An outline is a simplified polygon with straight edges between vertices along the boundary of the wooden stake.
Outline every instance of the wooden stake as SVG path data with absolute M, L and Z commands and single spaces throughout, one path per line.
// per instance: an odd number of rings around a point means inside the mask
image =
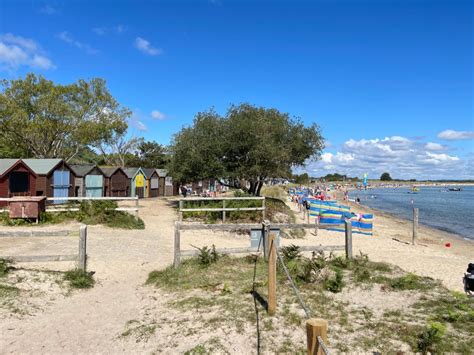
M 79 246 L 78 259 L 78 268 L 84 271 L 86 271 L 87 258 L 86 252 L 87 236 L 87 225 L 81 225 L 80 228 Z
M 262 221 L 264 221 L 266 217 L 266 200 L 265 197 L 262 201 L 262 209 L 263 207 L 262 214 Z
M 180 264 L 180 227 L 181 223 L 178 221 L 176 221 L 175 224 L 174 246 L 174 267 L 177 268 Z
M 183 208 L 184 202 L 185 201 L 181 200 L 179 202 L 179 221 L 181 222 L 183 219 L 183 214 L 182 210 Z
M 352 227 L 351 220 L 346 218 L 345 223 L 345 240 L 346 254 L 346 258 L 348 259 L 352 259 L 353 255 L 352 248 Z
M 320 346 L 318 339 L 319 335 L 326 344 L 327 342 L 327 332 L 328 324 L 326 320 L 317 318 L 314 318 L 307 320 L 306 324 L 307 336 L 307 355 L 324 355 L 323 351 Z
M 222 216 L 223 223 L 225 223 L 226 219 L 226 212 L 224 209 Z M 223 209 L 227 208 L 226 207 L 226 200 L 223 200 Z
M 139 198 L 140 197 L 136 196 L 136 214 L 137 218 L 139 214 Z
M 271 231 L 269 232 L 268 239 L 269 248 L 268 265 L 268 313 L 271 317 L 275 314 L 276 308 L 276 264 L 277 260 L 275 240 L 276 233 Z
M 418 233 L 418 225 L 419 213 L 419 209 L 417 208 L 413 208 L 413 230 L 412 241 L 412 245 L 416 245 Z

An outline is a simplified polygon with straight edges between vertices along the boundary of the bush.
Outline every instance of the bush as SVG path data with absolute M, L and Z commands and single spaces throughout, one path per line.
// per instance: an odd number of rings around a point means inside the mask
M 198 257 L 199 263 L 204 266 L 208 266 L 218 261 L 220 256 L 219 255 L 216 250 L 215 246 L 213 243 L 212 248 L 208 248 L 207 246 L 201 247 L 203 248 L 198 248 L 199 252 Z
M 12 268 L 10 264 L 12 263 L 8 260 L 4 259 L 0 259 L 0 277 L 2 277 L 6 276 L 11 269 Z
M 438 351 L 441 344 L 444 335 L 447 328 L 442 324 L 437 322 L 433 322 L 423 330 L 423 332 L 418 336 L 417 349 L 423 353 L 421 354 L 426 354 L 429 352 L 434 353 Z
M 64 280 L 69 282 L 69 285 L 73 288 L 79 289 L 92 288 L 95 283 L 93 276 L 93 272 L 87 272 L 83 270 L 79 269 L 74 269 L 66 272 L 64 276 Z
M 326 289 L 334 293 L 342 292 L 341 291 L 345 284 L 343 280 L 343 273 L 341 269 L 335 269 L 335 274 L 334 278 L 331 278 L 325 281 L 324 285 Z
M 300 251 L 300 247 L 292 244 L 290 245 L 281 247 L 280 250 L 282 256 L 285 262 L 288 262 L 292 260 L 300 260 L 302 256 L 301 252 Z

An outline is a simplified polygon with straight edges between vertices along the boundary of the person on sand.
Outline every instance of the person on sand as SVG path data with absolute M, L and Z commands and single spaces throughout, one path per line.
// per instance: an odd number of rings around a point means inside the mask
M 360 204 L 360 199 L 357 195 L 356 202 L 358 204 Z
M 187 191 L 187 187 L 185 185 L 181 185 L 181 193 L 184 199 L 185 197 L 186 199 Z

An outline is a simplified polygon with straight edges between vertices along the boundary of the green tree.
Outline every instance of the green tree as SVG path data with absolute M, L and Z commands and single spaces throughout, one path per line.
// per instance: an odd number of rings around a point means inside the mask
M 324 141 L 316 124 L 306 127 L 301 121 L 275 109 L 267 109 L 246 104 L 231 106 L 225 116 L 221 117 L 214 110 L 198 113 L 191 127 L 183 128 L 174 138 L 171 148 L 172 156 L 171 169 L 173 176 L 181 181 L 209 178 L 221 178 L 237 188 L 241 179 L 247 180 L 250 184 L 249 192 L 258 195 L 265 179 L 273 177 L 290 177 L 292 168 L 304 165 L 309 159 L 319 157 Z
M 309 175 L 306 173 L 302 173 L 304 174 L 296 175 L 295 176 L 295 183 L 300 184 L 308 184 L 309 182 Z
M 167 166 L 170 160 L 170 156 L 168 152 L 166 147 L 154 141 L 142 141 L 138 146 L 136 154 L 136 159 L 140 164 L 136 166 L 140 166 L 146 168 L 162 168 Z
M 380 180 L 383 181 L 391 181 L 392 179 L 389 173 L 387 172 L 385 172 L 381 175 Z
M 72 84 L 57 84 L 40 76 L 29 74 L 24 79 L 10 80 L 2 80 L 0 96 L 0 140 L 3 146 L 8 146 L 10 150 L 16 153 L 21 152 L 21 157 L 50 158 L 62 158 L 69 160 L 79 154 L 84 147 L 94 147 L 109 139 L 115 134 L 124 134 L 127 128 L 126 120 L 131 114 L 129 110 L 123 107 L 112 97 L 107 88 L 104 80 L 96 78 L 89 81 L 81 80 Z

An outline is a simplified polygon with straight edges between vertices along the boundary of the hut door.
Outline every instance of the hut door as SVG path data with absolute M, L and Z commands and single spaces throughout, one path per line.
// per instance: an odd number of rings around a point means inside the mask
M 70 172 L 67 170 L 56 170 L 53 174 L 53 197 L 68 197 L 69 193 L 70 182 L 69 180 L 70 176 Z M 54 203 L 66 203 L 66 200 L 54 200 Z
M 137 174 L 135 178 L 135 183 L 136 190 L 135 192 L 137 197 L 142 198 L 144 197 L 145 182 L 145 179 L 143 175 L 141 174 Z
M 23 196 L 28 195 L 29 189 L 29 173 L 27 172 L 23 172 L 15 171 L 10 173 L 9 178 L 9 191 L 11 196 Z
M 103 189 L 103 176 L 99 175 L 87 175 L 85 179 L 86 197 L 102 197 Z

